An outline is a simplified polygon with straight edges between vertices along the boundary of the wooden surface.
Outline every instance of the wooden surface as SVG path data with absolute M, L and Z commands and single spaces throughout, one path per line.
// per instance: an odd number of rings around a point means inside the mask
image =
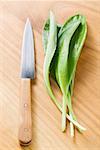
M 100 150 L 100 2 L 80 2 L 75 2 L 0 2 L 0 150 L 64 150 Z M 77 131 L 75 133 L 75 138 L 73 139 L 70 138 L 69 124 L 68 122 L 66 134 L 61 132 L 61 115 L 52 102 L 49 97 L 44 86 L 43 75 L 43 68 L 44 54 L 42 44 L 42 38 L 41 36 L 43 24 L 48 15 L 50 8 L 55 13 L 56 19 L 59 23 L 63 23 L 68 16 L 72 15 L 76 12 L 80 12 L 86 16 L 88 25 L 88 34 L 86 42 L 84 47 L 78 64 L 76 76 L 74 93 L 73 100 L 73 107 L 76 114 L 79 122 L 87 128 L 87 131 L 81 134 Z M 24 26 L 27 17 L 29 17 L 31 21 L 33 26 L 35 39 L 36 61 L 36 79 L 32 85 L 32 109 L 33 131 L 33 140 L 32 145 L 26 148 L 21 148 L 18 142 L 19 113 L 20 81 L 19 73 L 20 69 L 20 63 L 21 45 Z M 56 92 L 57 97 L 60 98 L 61 97 L 60 93 L 57 89 L 55 84 L 52 85 Z

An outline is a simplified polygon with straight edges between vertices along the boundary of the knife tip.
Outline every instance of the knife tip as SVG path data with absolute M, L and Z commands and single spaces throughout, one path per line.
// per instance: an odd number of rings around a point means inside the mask
M 27 17 L 26 24 L 27 25 L 31 25 L 30 19 Z
M 29 17 L 27 17 L 27 21 L 25 22 L 30 22 Z

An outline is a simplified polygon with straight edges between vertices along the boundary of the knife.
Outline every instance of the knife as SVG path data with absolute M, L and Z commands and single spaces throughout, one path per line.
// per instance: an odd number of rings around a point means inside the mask
M 32 122 L 31 105 L 31 80 L 34 79 L 35 73 L 34 56 L 34 38 L 33 36 L 31 24 L 29 19 L 27 17 L 27 19 L 24 30 L 23 37 L 22 46 L 21 63 L 21 80 L 20 97 L 20 119 L 19 136 L 19 141 L 21 145 L 29 145 L 32 140 Z

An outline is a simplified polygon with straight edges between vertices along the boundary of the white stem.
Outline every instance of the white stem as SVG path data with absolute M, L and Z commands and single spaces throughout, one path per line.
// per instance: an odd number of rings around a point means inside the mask
M 71 121 L 74 125 L 84 131 L 86 131 L 86 128 L 85 128 L 78 123 L 78 122 L 74 120 L 67 114 L 66 115 L 67 119 Z

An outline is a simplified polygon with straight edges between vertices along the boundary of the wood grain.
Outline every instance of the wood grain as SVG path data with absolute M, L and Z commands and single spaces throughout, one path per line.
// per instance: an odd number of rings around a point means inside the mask
M 100 1 L 92 2 L 73 2 L 67 1 L 69 2 L 0 2 L 0 150 L 65 150 L 100 150 Z M 57 22 L 62 23 L 70 16 L 76 13 L 76 12 L 80 12 L 86 16 L 88 25 L 88 32 L 87 39 L 80 58 L 77 69 L 73 99 L 73 107 L 76 114 L 78 120 L 81 124 L 87 128 L 87 131 L 82 134 L 75 130 L 75 139 L 70 139 L 69 122 L 67 125 L 67 129 L 66 133 L 61 133 L 61 115 L 60 113 L 50 99 L 47 93 L 44 85 L 43 76 L 43 68 L 44 54 L 42 44 L 42 32 L 43 24 L 48 15 L 50 8 L 55 14 Z M 19 75 L 20 69 L 20 61 L 21 47 L 22 37 L 25 23 L 27 16 L 31 20 L 34 31 L 35 42 L 36 58 L 36 80 L 32 84 L 32 106 L 33 136 L 33 140 L 31 146 L 24 148 L 20 147 L 18 140 L 19 117 L 20 103 L 20 79 Z M 56 85 L 52 82 L 53 89 L 54 89 L 57 97 L 61 100 L 61 95 L 60 91 L 56 87 Z
M 24 146 L 27 145 L 29 145 L 31 143 L 32 139 L 32 118 L 31 105 L 31 101 L 32 99 L 31 94 L 32 96 L 31 87 L 31 79 L 25 78 L 27 79 L 21 79 L 21 83 L 20 94 L 20 114 L 19 119 L 20 117 L 19 128 L 19 135 L 18 140 L 19 138 L 19 143 Z

